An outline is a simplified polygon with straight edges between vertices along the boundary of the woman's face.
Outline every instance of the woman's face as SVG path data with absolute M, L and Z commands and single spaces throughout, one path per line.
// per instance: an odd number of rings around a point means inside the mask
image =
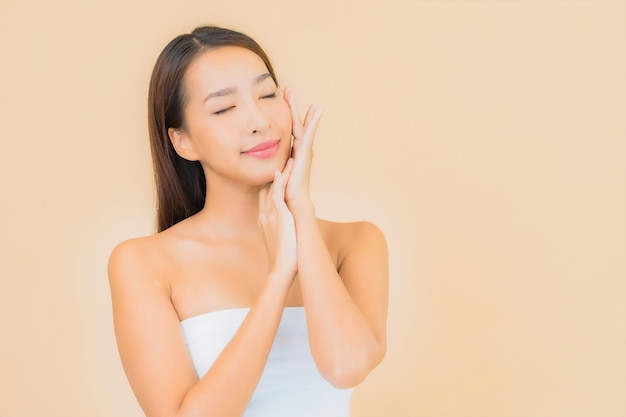
M 250 185 L 261 185 L 273 180 L 275 169 L 282 170 L 290 153 L 292 125 L 289 106 L 278 89 L 261 58 L 253 52 L 245 48 L 229 46 L 203 52 L 192 62 L 185 75 L 184 83 L 186 102 L 184 113 L 186 124 L 184 129 L 170 130 L 170 137 L 180 155 L 188 159 L 199 160 L 204 168 L 209 183 L 219 177 Z

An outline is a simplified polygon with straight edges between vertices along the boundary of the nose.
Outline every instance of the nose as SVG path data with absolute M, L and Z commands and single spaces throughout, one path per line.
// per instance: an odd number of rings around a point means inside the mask
M 264 112 L 258 104 L 252 104 L 250 109 L 249 118 L 249 123 L 250 129 L 253 134 L 265 133 L 271 128 L 271 124 L 268 118 Z

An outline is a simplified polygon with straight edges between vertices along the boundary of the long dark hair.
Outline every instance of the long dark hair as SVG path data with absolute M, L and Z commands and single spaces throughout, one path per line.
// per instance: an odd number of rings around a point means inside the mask
M 185 101 L 184 76 L 191 62 L 200 54 L 208 50 L 226 46 L 236 46 L 245 48 L 253 52 L 263 60 L 271 76 L 278 85 L 274 70 L 267 56 L 258 43 L 248 36 L 240 32 L 213 26 L 201 26 L 187 34 L 180 35 L 171 41 L 160 54 L 155 64 L 150 81 L 148 99 L 148 115 L 149 133 L 155 180 L 157 203 L 156 212 L 158 233 L 200 211 L 204 206 L 206 194 L 206 180 L 200 162 L 186 160 L 177 154 L 168 136 L 168 128 L 178 129 L 185 127 L 184 112 Z

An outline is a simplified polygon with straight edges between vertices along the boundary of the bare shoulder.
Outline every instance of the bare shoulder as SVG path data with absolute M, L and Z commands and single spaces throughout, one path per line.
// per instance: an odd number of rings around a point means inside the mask
M 385 237 L 381 229 L 373 223 L 368 221 L 346 222 L 336 222 L 320 219 L 318 219 L 318 224 L 327 245 L 330 251 L 337 253 L 338 265 L 340 265 L 345 257 L 356 252 L 367 252 L 385 257 L 387 256 L 387 246 Z
M 335 222 L 323 219 L 318 219 L 318 224 L 323 235 L 333 241 L 343 241 L 347 243 L 356 239 L 364 239 L 370 241 L 380 241 L 384 242 L 385 238 L 383 233 L 379 227 L 373 223 L 368 221 L 346 222 Z
M 128 279 L 135 281 L 150 277 L 153 280 L 160 280 L 162 275 L 157 271 L 162 271 L 166 252 L 163 248 L 162 236 L 158 235 L 153 235 L 144 237 L 130 239 L 122 242 L 114 248 L 109 258 L 108 267 L 110 285 L 129 285 Z

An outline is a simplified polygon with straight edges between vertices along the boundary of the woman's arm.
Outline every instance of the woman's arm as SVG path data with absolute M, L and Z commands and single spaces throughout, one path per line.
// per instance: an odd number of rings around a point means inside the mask
M 183 337 L 178 317 L 170 299 L 170 289 L 166 280 L 159 279 L 160 253 L 142 239 L 124 242 L 113 251 L 109 264 L 109 278 L 112 295 L 115 332 L 121 359 L 130 384 L 147 417 L 175 417 L 242 416 L 261 376 L 281 318 L 286 297 L 293 281 L 296 269 L 295 250 L 295 234 L 292 218 L 276 212 L 273 202 L 282 202 L 282 192 L 276 199 L 270 192 L 260 195 L 267 204 L 261 204 L 268 213 L 260 215 L 264 227 L 279 232 L 267 234 L 268 243 L 272 246 L 272 267 L 262 291 L 234 336 L 205 375 L 198 379 Z
M 335 386 L 342 388 L 352 387 L 360 383 L 383 358 L 386 350 L 386 326 L 388 287 L 387 249 L 385 240 L 379 229 L 371 223 L 364 222 L 345 224 L 334 231 L 345 235 L 336 237 L 345 242 L 340 251 L 338 261 L 331 258 L 314 214 L 302 214 L 295 215 L 298 247 L 299 278 L 309 329 L 311 349 L 320 373 Z
M 339 260 L 331 259 L 315 215 L 314 208 L 309 196 L 309 177 L 313 153 L 312 146 L 315 132 L 321 116 L 321 109 L 313 105 L 308 110 L 303 124 L 300 120 L 294 96 L 290 89 L 285 89 L 285 98 L 291 107 L 294 139 L 294 160 L 285 195 L 287 204 L 295 219 L 298 251 L 298 271 L 310 338 L 311 351 L 321 374 L 336 387 L 351 387 L 361 382 L 382 359 L 386 350 L 386 324 L 388 289 L 388 267 L 386 242 L 380 230 L 370 223 L 363 222 L 335 227 L 332 239 L 340 244 Z

